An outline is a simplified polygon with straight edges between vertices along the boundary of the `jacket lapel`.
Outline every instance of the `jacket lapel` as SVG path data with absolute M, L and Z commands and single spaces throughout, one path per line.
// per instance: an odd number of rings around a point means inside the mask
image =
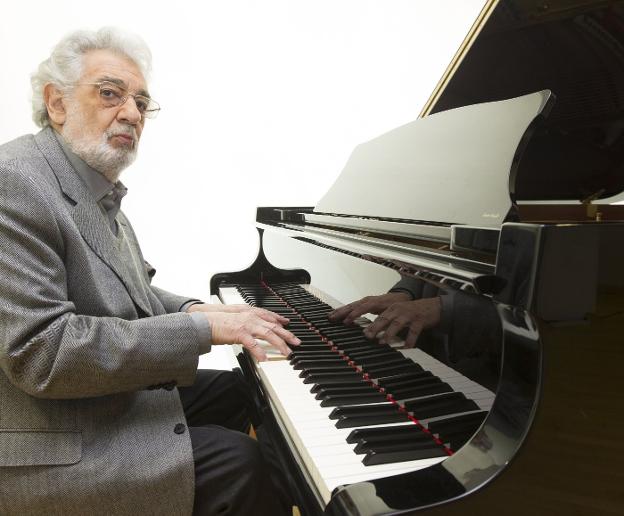
M 115 238 L 110 229 L 109 221 L 90 194 L 86 186 L 67 159 L 53 133 L 53 129 L 48 127 L 35 135 L 35 141 L 55 174 L 64 193 L 76 203 L 71 210 L 71 215 L 82 236 L 88 245 L 101 260 L 109 266 L 122 282 L 135 303 L 146 315 L 153 315 L 151 308 L 143 298 L 129 276 L 124 265 L 120 259 L 116 250 Z

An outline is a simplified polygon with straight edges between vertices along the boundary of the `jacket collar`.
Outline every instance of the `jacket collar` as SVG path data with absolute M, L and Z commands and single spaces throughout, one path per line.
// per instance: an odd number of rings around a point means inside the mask
M 75 171 L 65 155 L 51 128 L 47 127 L 34 136 L 35 142 L 47 161 L 55 175 L 64 194 L 72 200 L 75 204 L 70 211 L 72 217 L 85 241 L 98 257 L 108 265 L 123 283 L 136 305 L 147 315 L 153 315 L 151 308 L 143 298 L 133 282 L 117 253 L 115 238 L 110 228 L 108 220 L 89 191 L 86 185 Z

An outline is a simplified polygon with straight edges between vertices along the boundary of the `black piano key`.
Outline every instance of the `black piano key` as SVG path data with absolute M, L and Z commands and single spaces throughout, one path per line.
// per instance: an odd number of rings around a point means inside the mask
M 383 377 L 377 378 L 376 383 L 381 387 L 386 388 L 390 388 L 402 382 L 425 377 L 431 377 L 434 375 L 429 371 L 422 370 L 415 373 L 403 373 L 390 376 Z
M 441 382 L 442 380 L 429 371 L 422 371 L 415 373 L 410 373 L 388 377 L 380 378 L 377 382 L 378 385 L 389 391 L 393 389 L 401 389 L 405 387 L 411 387 L 420 385 L 434 381 Z
M 301 370 L 299 377 L 305 379 L 313 375 L 333 373 L 343 373 L 341 374 L 349 373 L 354 370 L 353 368 L 343 361 L 343 364 L 338 363 L 334 365 L 329 365 L 321 367 L 312 367 L 306 368 Z
M 326 343 L 326 340 L 323 340 L 323 336 L 316 332 L 311 330 L 307 331 L 301 331 L 295 330 L 291 332 L 299 337 L 303 342 L 317 343 L 320 342 Z
M 346 367 L 351 367 L 343 358 L 336 354 L 331 358 L 324 358 L 318 359 L 304 358 L 296 361 L 293 365 L 293 369 L 298 370 L 308 370 L 318 368 L 333 367 L 337 365 L 341 367 L 348 366 Z
M 394 399 L 399 401 L 408 400 L 411 398 L 418 398 L 448 393 L 452 393 L 453 389 L 446 383 L 441 381 L 438 383 L 434 383 L 427 385 L 423 385 L 416 387 L 412 387 L 387 391 Z M 420 418 L 424 418 L 425 416 L 419 416 Z M 426 416 L 430 417 L 434 416 Z
M 340 406 L 335 408 L 330 414 L 329 418 L 336 421 L 336 428 L 348 428 L 398 422 L 403 422 L 407 420 L 407 415 L 399 410 L 397 406 L 393 404 L 379 403 L 370 405 Z
M 327 339 L 331 341 L 337 345 L 348 345 L 353 348 L 358 347 L 369 347 L 370 349 L 374 349 L 374 345 L 378 345 L 376 341 L 368 339 L 365 336 L 356 334 L 328 334 L 322 329 L 318 329 L 322 334 L 326 336 Z
M 449 392 L 453 392 L 453 389 L 447 382 L 438 381 L 427 384 L 420 385 L 412 387 L 407 387 L 400 389 L 387 390 L 386 392 L 391 395 L 396 400 L 407 400 L 411 398 L 421 398 L 425 396 L 432 396 L 435 394 L 443 394 Z
M 323 349 L 319 350 L 307 351 L 303 350 L 296 354 L 293 352 L 286 358 L 290 358 L 290 364 L 293 365 L 297 364 L 306 359 L 325 359 L 340 358 L 341 356 L 337 354 L 337 353 L 326 348 L 324 351 Z M 300 346 L 299 346 L 296 351 L 299 351 Z
M 340 335 L 336 336 L 327 336 L 327 339 L 337 345 L 341 345 L 348 346 L 356 351 L 360 351 L 373 350 L 379 347 L 379 343 L 375 340 L 368 339 L 361 335 L 353 335 L 343 336 Z M 354 348 L 363 348 L 358 350 Z
M 357 428 L 350 432 L 346 439 L 347 443 L 352 444 L 364 439 L 370 441 L 383 441 L 389 438 L 404 436 L 410 436 L 423 434 L 426 435 L 420 427 L 410 421 L 407 425 L 385 427 L 365 428 Z
M 318 321 L 318 325 L 319 327 L 323 327 L 325 329 L 339 329 L 346 328 L 344 327 L 346 326 L 341 323 L 336 323 L 332 322 L 327 319 L 319 319 Z
M 377 344 L 372 344 L 357 342 L 341 343 L 334 340 L 330 340 L 331 345 L 335 347 L 346 354 L 350 355 L 351 352 L 372 351 Z
M 314 322 L 316 326 L 327 332 L 344 333 L 350 333 L 356 335 L 358 334 L 363 335 L 363 329 L 358 326 L 346 326 L 342 324 L 338 324 L 331 322 L 325 318 L 317 316 L 312 316 L 307 319 Z
M 296 325 L 292 326 L 289 324 L 287 324 L 283 327 L 293 333 L 310 334 L 320 335 L 315 331 L 310 328 L 310 327 L 302 325 Z
M 305 334 L 297 332 L 293 332 L 301 341 L 303 343 L 324 343 L 321 336 L 317 334 Z
M 366 415 L 358 416 L 349 416 L 341 417 L 335 424 L 336 428 L 352 428 L 362 426 L 376 425 L 383 424 L 403 422 L 407 419 L 406 415 L 398 411 L 383 414 L 367 416 Z
M 361 358 L 362 359 L 369 357 L 376 357 L 374 356 L 401 354 L 389 346 L 379 345 L 377 347 L 373 347 L 367 346 L 360 350 L 350 350 L 349 355 L 353 360 Z
M 270 306 L 264 305 L 266 306 L 262 307 L 273 312 L 281 315 L 284 314 L 287 318 L 288 316 L 287 314 L 293 315 L 292 316 L 296 317 L 296 313 L 294 309 L 287 307 L 274 306 Z
M 431 434 L 420 431 L 419 433 L 405 434 L 393 436 L 388 436 L 383 440 L 376 440 L 362 439 L 358 440 L 353 450 L 357 454 L 365 454 L 371 451 L 388 451 L 392 447 L 395 452 L 401 449 L 409 449 L 420 445 L 426 447 L 440 447 L 434 440 Z M 418 429 L 415 424 L 411 426 Z
M 331 394 L 324 397 L 320 404 L 323 407 L 334 407 L 352 404 L 363 403 L 378 403 L 387 401 L 386 396 L 379 391 L 374 392 L 354 394 Z
M 337 343 L 346 344 L 354 342 L 366 343 L 364 337 L 360 334 L 352 332 L 345 332 L 333 330 L 329 331 L 320 328 L 319 332 L 329 340 L 335 341 Z
M 320 343 L 313 343 L 309 342 L 307 343 L 302 343 L 294 348 L 291 352 L 300 351 L 312 352 L 317 351 L 326 351 L 331 349 L 327 344 L 322 342 Z
M 319 392 L 323 389 L 327 388 L 328 389 L 340 387 L 355 387 L 362 386 L 374 388 L 365 380 L 359 375 L 357 380 L 348 382 L 325 382 L 322 384 L 314 384 L 310 390 L 311 393 L 315 393 Z
M 330 346 L 319 337 L 315 339 L 310 337 L 304 338 L 301 337 L 295 333 L 295 334 L 301 341 L 301 349 L 308 348 L 308 346 L 310 350 L 317 349 L 322 349 L 331 350 Z
M 318 384 L 322 385 L 326 383 L 331 383 L 352 382 L 362 380 L 361 374 L 354 371 L 355 372 L 343 372 L 321 373 L 312 373 L 305 377 L 303 381 L 304 384 Z
M 402 354 L 398 353 L 396 354 L 386 355 L 382 355 L 382 356 L 363 359 L 354 360 L 352 361 L 359 366 L 366 372 L 372 368 L 401 363 L 407 363 L 405 358 Z
M 371 451 L 365 456 L 362 462 L 365 466 L 408 461 L 430 458 L 446 456 L 447 454 L 443 448 L 434 444 L 434 446 L 422 448 L 415 448 L 410 450 L 392 451 Z
M 328 314 L 333 311 L 324 306 L 314 305 L 300 305 L 294 304 L 295 308 L 307 318 L 313 317 L 316 318 L 326 318 Z
M 302 311 L 308 320 L 314 320 L 327 327 L 336 328 L 336 329 L 345 328 L 345 326 L 343 325 L 330 322 L 327 317 L 331 310 L 325 311 L 325 313 L 318 313 L 313 310 L 308 310 L 309 314 L 306 314 L 306 310 L 302 310 Z
M 333 340 L 344 342 L 350 342 L 354 341 L 365 342 L 377 342 L 372 339 L 366 337 L 361 330 L 357 331 L 353 330 L 345 331 L 344 328 L 337 330 L 329 330 L 321 325 L 314 325 L 318 330 Z
M 286 302 L 287 301 L 290 304 L 297 307 L 298 309 L 311 308 L 322 308 L 326 310 L 329 309 L 331 312 L 331 307 L 328 305 L 317 300 L 313 298 L 297 298 L 293 296 L 282 296 Z
M 428 429 L 433 433 L 442 435 L 456 431 L 468 431 L 474 428 L 473 434 L 480 425 L 481 425 L 488 413 L 487 411 L 481 411 L 459 415 L 431 422 L 427 425 Z
M 418 419 L 424 419 L 441 416 L 449 414 L 479 410 L 478 405 L 472 400 L 467 399 L 462 392 L 451 392 L 447 393 L 420 399 L 404 401 L 404 407 Z
M 355 416 L 359 415 L 370 416 L 389 413 L 400 413 L 399 408 L 396 404 L 391 403 L 382 403 L 371 405 L 361 405 L 343 406 L 335 408 L 329 415 L 329 419 L 338 419 L 341 417 Z
M 389 391 L 394 391 L 402 389 L 408 389 L 414 387 L 418 387 L 423 385 L 427 385 L 439 383 L 442 383 L 442 380 L 438 377 L 431 374 L 427 375 L 422 375 L 424 376 L 404 380 L 391 383 L 384 388 Z
M 351 355 L 355 354 L 360 353 L 364 351 L 371 351 L 370 357 L 381 356 L 374 354 L 374 349 L 370 347 L 372 346 L 352 348 L 350 347 L 344 348 L 340 345 L 337 345 L 333 343 L 331 345 L 337 349 L 341 353 L 348 356 L 353 360 L 357 360 Z M 382 352 L 385 353 L 387 352 Z
M 320 387 L 316 392 L 315 398 L 319 400 L 323 399 L 328 395 L 345 394 L 372 393 L 379 393 L 379 391 L 370 385 L 365 383 L 359 383 L 355 385 L 342 385 L 330 387 Z
M 311 357 L 320 356 L 324 354 L 331 355 L 336 355 L 339 353 L 332 349 L 327 343 L 315 344 L 308 344 L 306 345 L 300 345 L 297 349 L 292 352 L 291 358 L 300 357 Z
M 303 335 L 319 335 L 317 332 L 306 326 L 300 325 L 302 326 L 298 325 L 291 326 L 290 324 L 287 324 L 283 327 L 294 333 L 299 333 Z
M 415 372 L 422 371 L 422 367 L 412 361 L 408 360 L 406 362 L 400 363 L 395 364 L 387 366 L 376 366 L 368 368 L 366 372 L 369 376 L 373 378 L 391 375 L 406 372 Z

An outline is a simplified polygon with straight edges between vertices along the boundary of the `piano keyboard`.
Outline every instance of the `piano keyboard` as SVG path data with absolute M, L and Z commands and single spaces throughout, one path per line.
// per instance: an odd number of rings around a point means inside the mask
M 290 319 L 288 328 L 303 341 L 286 360 L 271 360 L 257 364 L 257 370 L 271 403 L 324 503 L 328 503 L 333 489 L 341 485 L 401 474 L 430 466 L 443 460 L 468 441 L 481 424 L 494 401 L 494 394 L 418 349 L 395 349 L 365 338 L 360 327 L 350 327 L 329 322 L 326 316 L 333 308 L 297 284 L 278 284 L 274 285 L 240 285 L 235 288 L 221 288 L 220 297 L 228 304 L 244 302 L 280 313 Z

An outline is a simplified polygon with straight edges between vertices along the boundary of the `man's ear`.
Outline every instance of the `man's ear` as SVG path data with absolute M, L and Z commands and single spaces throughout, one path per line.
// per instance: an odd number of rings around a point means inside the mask
M 53 124 L 52 125 L 62 126 L 65 122 L 66 112 L 63 94 L 55 85 L 49 83 L 44 86 L 43 96 L 47 109 L 49 118 Z

